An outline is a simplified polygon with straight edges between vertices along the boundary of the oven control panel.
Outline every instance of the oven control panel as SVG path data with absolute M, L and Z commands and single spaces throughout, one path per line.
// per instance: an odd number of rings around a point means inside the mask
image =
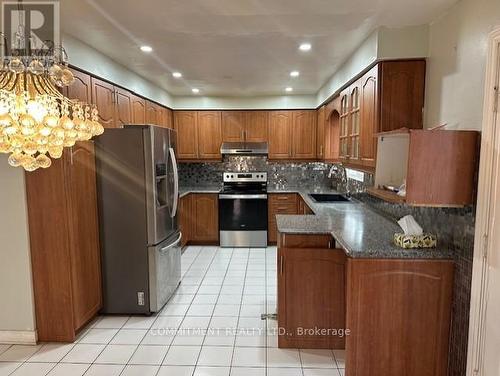
M 223 182 L 263 182 L 267 182 L 267 172 L 223 172 Z

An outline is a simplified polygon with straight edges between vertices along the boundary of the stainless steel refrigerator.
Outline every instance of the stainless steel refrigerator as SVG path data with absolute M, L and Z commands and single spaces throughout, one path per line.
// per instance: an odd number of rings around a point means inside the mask
M 181 253 L 178 217 L 179 188 L 176 155 L 176 131 L 149 125 L 132 125 L 117 129 L 109 129 L 95 140 L 99 213 L 103 284 L 103 312 L 114 314 L 148 314 L 159 311 L 169 299 L 181 281 Z

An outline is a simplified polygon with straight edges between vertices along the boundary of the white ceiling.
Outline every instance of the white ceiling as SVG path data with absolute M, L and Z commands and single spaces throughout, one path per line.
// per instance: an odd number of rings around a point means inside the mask
M 375 28 L 380 26 L 397 27 L 429 23 L 448 8 L 457 0 L 217 0 L 63 0 L 61 4 L 61 26 L 63 31 L 86 43 L 142 76 L 156 83 L 173 95 L 191 95 L 191 87 L 201 88 L 200 95 L 221 96 L 255 96 L 283 94 L 285 86 L 292 86 L 295 94 L 315 94 L 340 65 Z M 307 53 L 298 51 L 298 45 L 302 42 L 312 43 L 312 50 Z M 154 53 L 146 54 L 138 49 L 141 44 L 152 45 Z M 175 79 L 170 75 L 175 70 L 183 73 L 183 79 Z M 291 78 L 288 73 L 293 70 L 300 70 L 300 78 Z

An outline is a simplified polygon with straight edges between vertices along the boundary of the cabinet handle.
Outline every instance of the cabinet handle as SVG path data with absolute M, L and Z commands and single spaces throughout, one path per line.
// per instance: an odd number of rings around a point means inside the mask
M 71 147 L 69 152 L 70 154 L 70 164 L 73 165 L 73 147 Z
M 284 257 L 282 256 L 280 256 L 280 275 L 283 275 L 284 269 Z

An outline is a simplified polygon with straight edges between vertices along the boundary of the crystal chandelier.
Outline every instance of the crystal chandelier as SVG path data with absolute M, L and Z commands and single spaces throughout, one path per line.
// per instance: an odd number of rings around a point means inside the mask
M 29 53 L 29 56 L 11 56 L 4 59 L 0 72 L 0 153 L 9 153 L 8 163 L 14 167 L 22 167 L 27 171 L 51 167 L 51 160 L 62 157 L 64 147 L 72 147 L 78 141 L 86 141 L 104 132 L 104 128 L 98 121 L 98 111 L 96 107 L 83 102 L 68 99 L 62 95 L 60 89 L 73 83 L 74 77 L 67 65 L 67 56 L 63 47 L 52 47 L 44 52 Z M 24 31 L 19 32 L 20 38 Z M 1 36 L 6 46 L 5 38 Z

